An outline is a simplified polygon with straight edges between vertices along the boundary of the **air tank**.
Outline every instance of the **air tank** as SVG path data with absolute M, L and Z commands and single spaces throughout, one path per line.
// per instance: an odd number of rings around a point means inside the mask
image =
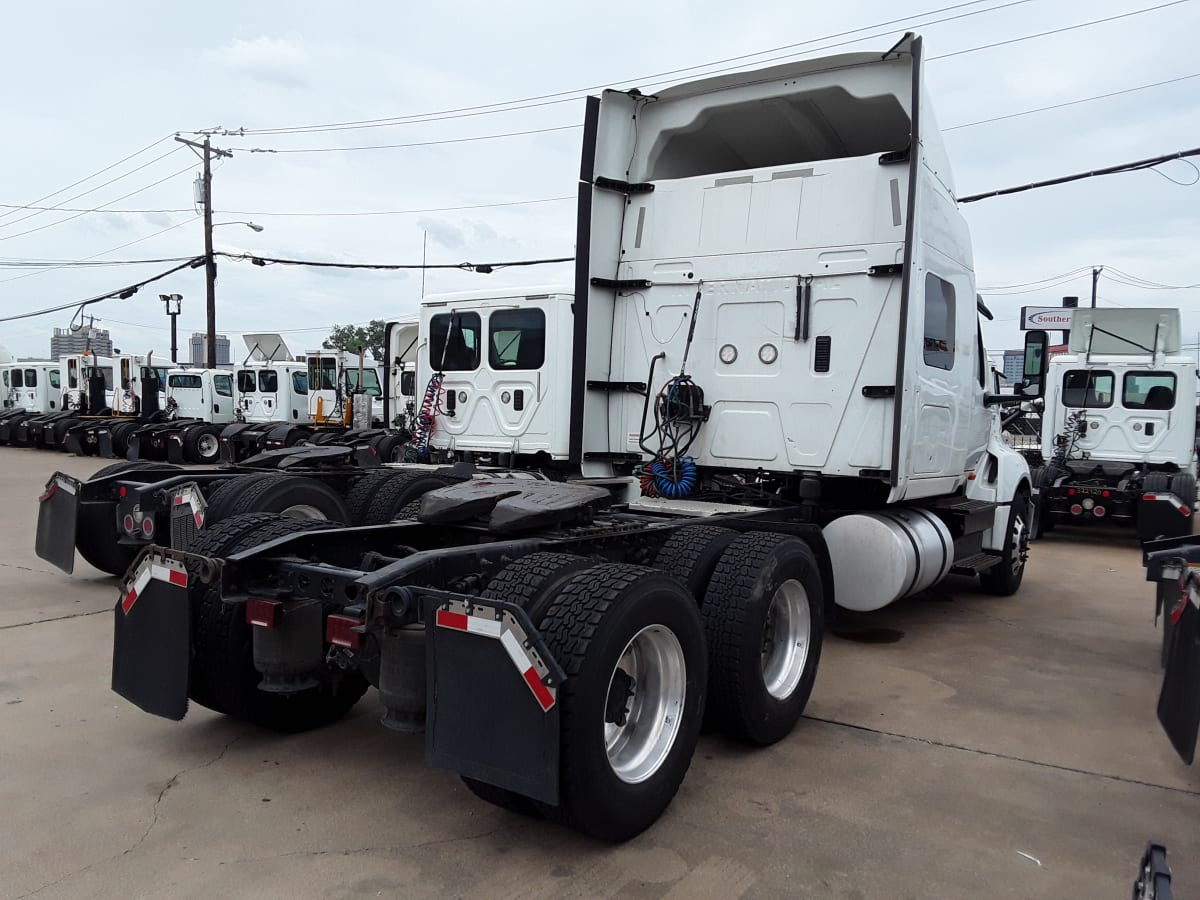
M 832 563 L 837 606 L 856 611 L 872 611 L 933 586 L 948 574 L 954 558 L 953 540 L 946 525 L 928 510 L 915 507 L 897 507 L 885 511 L 847 515 L 833 521 L 823 531 Z

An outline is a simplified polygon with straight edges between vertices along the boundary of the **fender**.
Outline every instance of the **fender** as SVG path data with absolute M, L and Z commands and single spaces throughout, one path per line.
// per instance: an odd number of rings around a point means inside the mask
M 965 495 L 971 499 L 988 500 L 996 503 L 992 528 L 983 534 L 983 548 L 991 550 L 1002 551 L 1007 535 L 1010 506 L 1017 493 L 1022 492 L 1028 497 L 1030 492 L 1030 477 L 1028 464 L 1023 455 L 1005 443 L 993 428 L 985 453 L 981 457 L 966 485 Z

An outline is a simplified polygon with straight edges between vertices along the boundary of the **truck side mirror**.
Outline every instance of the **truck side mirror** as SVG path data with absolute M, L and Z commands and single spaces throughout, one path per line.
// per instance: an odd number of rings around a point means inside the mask
M 1026 398 L 1039 398 L 1045 395 L 1045 379 L 1048 361 L 1048 334 L 1044 331 L 1028 331 L 1025 338 L 1023 373 L 1024 379 L 1020 387 L 1020 395 Z

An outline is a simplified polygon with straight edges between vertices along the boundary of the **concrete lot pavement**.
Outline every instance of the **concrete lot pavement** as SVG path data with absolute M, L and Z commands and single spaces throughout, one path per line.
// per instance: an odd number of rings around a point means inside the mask
M 73 578 L 59 573 L 32 553 L 37 493 L 54 467 L 85 476 L 103 463 L 5 447 L 0 453 L 0 572 L 5 578 L 0 624 L 0 897 L 641 897 L 700 898 L 798 896 L 855 898 L 1127 896 L 1143 846 L 1151 836 L 1168 843 L 1179 896 L 1200 895 L 1200 771 L 1180 764 L 1153 717 L 1160 675 L 1151 585 L 1144 583 L 1138 548 L 1126 534 L 1057 532 L 1036 547 L 1021 593 L 1010 599 L 991 598 L 963 579 L 876 614 L 852 618 L 827 641 L 809 716 L 788 739 L 763 751 L 705 735 L 678 798 L 655 828 L 622 847 L 600 845 L 542 822 L 515 817 L 476 801 L 451 774 L 424 768 L 422 738 L 393 734 L 377 724 L 381 710 L 372 691 L 343 723 L 306 735 L 280 737 L 194 707 L 182 724 L 147 716 L 109 691 L 114 583 L 80 562 Z

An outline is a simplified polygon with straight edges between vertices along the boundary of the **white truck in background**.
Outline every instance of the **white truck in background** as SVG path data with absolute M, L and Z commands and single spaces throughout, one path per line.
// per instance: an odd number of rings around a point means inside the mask
M 1194 356 L 1182 350 L 1179 309 L 1078 309 L 1073 320 L 1068 352 L 1053 357 L 1049 363 L 1042 421 L 1041 450 L 1044 465 L 1032 469 L 1039 534 L 1061 525 L 1117 524 L 1135 527 L 1141 541 L 1191 534 L 1197 475 L 1197 374 Z

